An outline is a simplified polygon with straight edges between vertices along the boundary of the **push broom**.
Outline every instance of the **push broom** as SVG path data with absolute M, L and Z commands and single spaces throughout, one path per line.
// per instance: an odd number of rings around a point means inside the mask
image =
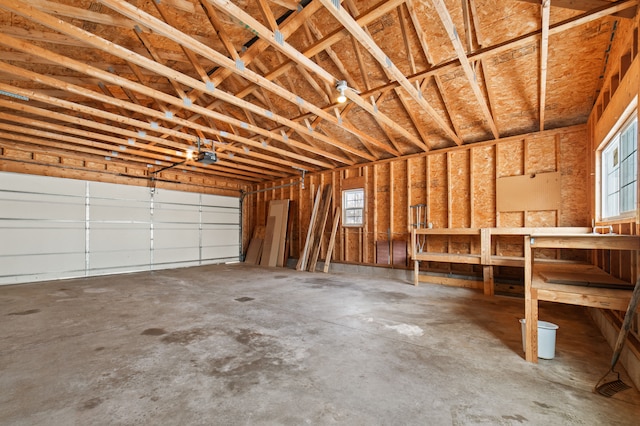
M 640 277 L 635 285 L 625 316 L 623 323 L 618 336 L 611 361 L 610 369 L 605 374 L 597 383 L 594 390 L 603 396 L 610 397 L 617 393 L 632 388 L 620 379 L 620 372 L 613 371 L 618 361 L 630 329 L 633 316 L 636 310 L 640 297 Z M 609 382 L 602 383 L 611 372 L 617 375 L 617 379 Z

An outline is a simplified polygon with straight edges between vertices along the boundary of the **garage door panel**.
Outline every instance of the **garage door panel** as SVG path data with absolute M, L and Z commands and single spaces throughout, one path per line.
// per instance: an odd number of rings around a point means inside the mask
M 84 252 L 85 248 L 85 227 L 79 228 L 61 227 L 57 228 L 27 227 L 11 228 L 5 227 L 0 222 L 0 241 L 4 242 L 0 246 L 0 256 L 5 255 L 30 255 L 57 253 Z
M 189 261 L 198 262 L 200 253 L 199 247 L 193 247 L 189 248 L 174 248 L 154 249 L 154 264 L 165 263 L 163 264 L 173 263 L 180 264 Z
M 126 249 L 141 250 L 150 250 L 150 236 L 151 232 L 148 226 L 134 224 L 115 226 L 108 224 L 92 224 L 90 231 L 90 252 L 101 251 L 109 251 Z
M 203 206 L 224 207 L 228 207 L 239 208 L 239 198 L 236 197 L 222 196 L 207 194 L 202 194 L 202 202 Z
M 64 197 L 34 194 L 5 194 L 2 203 L 1 215 L 3 219 L 30 220 L 63 221 L 84 221 L 85 215 L 85 206 L 84 199 L 80 198 Z
M 39 280 L 178 267 L 237 260 L 239 255 L 240 227 L 239 198 L 164 190 L 151 194 L 150 188 L 0 172 L 0 240 L 12 244 L 0 244 L 0 284 Z
M 16 173 L 2 173 L 0 176 L 0 190 L 5 190 L 20 193 L 27 193 L 50 194 L 73 196 L 84 196 L 86 189 L 86 182 L 81 180 L 51 178 L 44 176 L 29 175 Z
M 208 261 L 214 262 L 218 261 L 231 261 L 239 259 L 239 245 L 224 245 L 220 246 L 214 245 L 209 246 L 202 246 L 202 256 L 203 262 Z
M 155 204 L 153 217 L 155 223 L 198 223 L 200 219 L 199 207 L 191 205 L 163 204 Z
M 120 272 L 124 270 L 131 271 L 136 271 L 148 269 L 151 262 L 151 253 L 148 247 L 145 249 L 127 249 L 111 251 L 101 251 L 91 252 L 89 258 L 90 270 L 102 270 L 103 272 L 109 269 Z
M 171 190 L 158 190 L 155 194 L 154 199 L 156 203 L 170 203 L 183 204 L 200 205 L 200 194 L 196 193 L 175 191 Z
M 215 244 L 218 245 L 226 245 L 237 244 L 239 239 L 239 228 L 225 228 L 215 227 L 207 228 L 203 227 L 203 237 L 202 239 L 203 245 Z
M 239 218 L 239 211 L 235 209 L 215 208 L 208 207 L 210 208 L 203 208 L 202 215 L 202 219 L 203 223 L 214 224 L 238 224 Z
M 151 198 L 151 191 L 146 187 L 132 186 L 99 182 L 90 182 L 89 191 L 92 198 L 116 199 L 125 201 L 128 200 L 138 202 L 149 202 Z
M 53 274 L 56 276 L 79 276 L 84 275 L 85 263 L 85 256 L 84 251 L 77 253 L 61 253 L 41 254 L 19 255 L 6 256 L 0 257 L 0 276 L 17 275 L 35 275 L 47 273 Z
M 200 238 L 199 229 L 193 226 L 175 226 L 177 225 L 167 226 L 159 225 L 154 228 L 154 249 L 177 248 L 199 247 Z
M 127 202 L 123 200 L 118 200 L 92 199 L 90 202 L 89 217 L 91 221 L 125 222 L 137 222 L 150 223 L 151 217 L 150 207 L 148 202 Z

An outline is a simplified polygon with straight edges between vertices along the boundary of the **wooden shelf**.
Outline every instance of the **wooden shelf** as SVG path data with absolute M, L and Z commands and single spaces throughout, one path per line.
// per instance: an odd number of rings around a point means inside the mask
M 545 263 L 535 258 L 533 250 L 540 248 L 598 249 L 617 250 L 629 250 L 637 252 L 640 248 L 640 237 L 636 236 L 607 234 L 533 234 L 525 238 L 525 308 L 526 330 L 526 361 L 537 362 L 538 340 L 537 326 L 538 318 L 538 300 L 616 310 L 627 310 L 634 285 L 614 277 L 594 265 Z

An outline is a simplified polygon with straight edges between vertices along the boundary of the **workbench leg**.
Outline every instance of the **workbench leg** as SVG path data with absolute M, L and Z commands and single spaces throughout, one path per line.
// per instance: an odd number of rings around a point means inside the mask
M 525 359 L 530 362 L 538 363 L 538 329 L 537 325 L 538 321 L 538 305 L 537 290 L 532 288 L 532 275 L 533 259 L 531 245 L 531 238 L 525 235 L 524 242 L 524 276 L 525 298 L 525 329 L 526 333 L 525 344 L 526 348 Z
M 494 296 L 494 287 L 493 266 L 488 265 L 484 265 L 483 268 L 484 291 L 484 295 L 490 296 Z
M 417 261 L 414 261 L 414 286 L 418 286 L 419 280 L 419 261 L 415 260 Z
M 532 297 L 526 302 L 528 307 L 525 307 L 526 333 L 526 360 L 530 362 L 537 363 L 538 359 L 538 305 L 537 292 L 534 288 L 532 291 Z

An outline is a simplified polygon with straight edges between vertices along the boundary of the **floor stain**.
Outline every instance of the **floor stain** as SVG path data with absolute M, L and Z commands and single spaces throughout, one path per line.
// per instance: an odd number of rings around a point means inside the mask
M 411 297 L 406 294 L 401 292 L 387 291 L 372 291 L 367 293 L 365 296 L 392 302 L 406 299 Z
M 245 345 L 256 346 L 264 346 L 264 341 L 260 342 L 261 338 L 263 341 L 264 335 L 253 331 L 248 329 L 241 329 L 234 337 L 236 341 L 240 343 Z
M 246 297 L 242 297 L 234 299 L 235 300 L 239 302 L 246 302 L 251 301 L 256 299 L 249 297 L 244 296 Z
M 543 408 L 547 409 L 552 408 L 552 407 L 544 403 L 536 401 L 533 401 L 535 404 Z
M 146 329 L 140 334 L 142 335 L 157 336 L 167 334 L 167 333 L 168 332 L 161 328 L 148 328 L 150 329 Z
M 98 347 L 93 350 L 97 352 L 100 351 L 101 351 L 105 349 L 105 347 L 101 347 L 103 346 L 99 347 Z
M 176 331 L 169 334 L 162 338 L 161 341 L 168 344 L 175 343 L 186 345 L 195 341 L 200 340 L 208 335 L 205 329 L 199 328 L 192 328 L 194 329 Z
M 304 280 L 305 283 L 312 284 L 311 288 L 315 289 L 328 288 L 326 287 L 342 288 L 344 287 L 344 283 L 325 278 L 310 278 Z
M 226 388 L 234 394 L 243 393 L 264 382 L 272 380 L 284 371 L 291 375 L 296 366 L 283 354 L 283 349 L 274 336 L 266 335 L 251 329 L 229 330 L 227 334 L 241 344 L 246 346 L 246 349 L 238 351 L 237 354 L 216 358 L 208 359 L 204 371 L 208 376 L 224 379 Z
M 101 404 L 103 401 L 101 398 L 97 397 L 96 398 L 92 398 L 84 402 L 81 407 L 81 410 L 89 410 L 94 408 Z
M 506 420 L 511 420 L 516 421 L 519 423 L 523 423 L 528 421 L 527 418 L 526 418 L 521 415 L 507 416 L 503 415 L 502 418 Z
M 41 312 L 41 310 L 39 309 L 30 309 L 32 310 L 28 310 L 19 312 L 15 312 L 7 314 L 8 316 L 27 315 L 28 315 Z

